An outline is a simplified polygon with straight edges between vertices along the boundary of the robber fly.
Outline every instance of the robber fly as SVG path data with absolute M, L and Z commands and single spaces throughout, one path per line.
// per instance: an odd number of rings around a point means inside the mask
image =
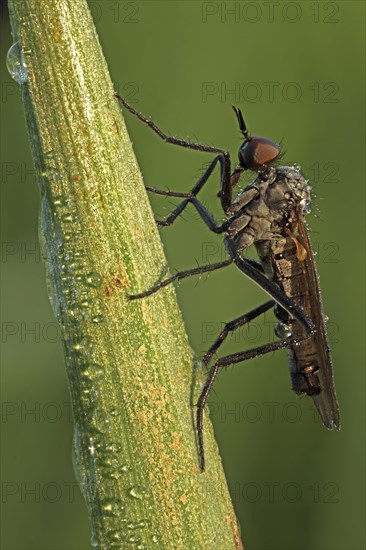
M 216 154 L 207 169 L 189 193 L 180 193 L 147 187 L 148 191 L 167 196 L 179 197 L 184 199 L 167 218 L 156 223 L 162 226 L 171 225 L 188 204 L 192 204 L 211 231 L 225 235 L 224 242 L 229 257 L 224 261 L 179 272 L 143 292 L 130 296 L 131 300 L 143 298 L 152 294 L 174 281 L 190 276 L 212 271 L 233 264 L 271 296 L 271 300 L 226 324 L 201 361 L 207 367 L 229 333 L 237 329 L 272 308 L 278 320 L 275 330 L 279 340 L 255 348 L 218 358 L 211 367 L 197 403 L 197 433 L 201 470 L 205 470 L 205 460 L 203 434 L 203 411 L 213 384 L 220 369 L 275 350 L 287 348 L 292 388 L 297 394 L 306 394 L 312 398 L 323 424 L 329 429 L 340 428 L 339 409 L 334 385 L 331 356 L 327 336 L 317 273 L 304 218 L 310 210 L 311 188 L 297 166 L 277 166 L 282 149 L 275 142 L 261 137 L 252 137 L 248 131 L 240 109 L 233 107 L 244 140 L 239 149 L 239 162 L 231 173 L 230 153 L 222 149 L 192 142 L 166 135 L 150 120 L 134 109 L 120 96 L 115 94 L 119 101 L 134 115 L 147 125 L 164 141 L 187 148 Z M 217 223 L 203 204 L 197 199 L 197 195 L 209 178 L 216 165 L 220 165 L 220 190 L 218 194 L 226 218 L 223 223 Z M 249 170 L 257 174 L 255 179 L 233 199 L 233 190 L 239 182 L 242 173 Z M 250 245 L 255 245 L 259 258 L 259 262 L 243 255 Z

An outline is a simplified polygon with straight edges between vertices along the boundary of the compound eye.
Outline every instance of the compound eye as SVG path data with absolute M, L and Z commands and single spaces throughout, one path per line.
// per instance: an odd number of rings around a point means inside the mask
M 239 150 L 239 161 L 242 166 L 247 169 L 251 169 L 255 170 L 274 161 L 279 155 L 281 151 L 279 145 L 269 139 L 258 137 L 254 137 L 245 141 Z

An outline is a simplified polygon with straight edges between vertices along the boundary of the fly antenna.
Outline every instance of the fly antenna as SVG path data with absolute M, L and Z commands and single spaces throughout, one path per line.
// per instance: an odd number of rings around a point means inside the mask
M 233 105 L 232 107 L 236 115 L 239 125 L 240 130 L 246 140 L 250 140 L 250 135 L 247 129 L 241 110 Z

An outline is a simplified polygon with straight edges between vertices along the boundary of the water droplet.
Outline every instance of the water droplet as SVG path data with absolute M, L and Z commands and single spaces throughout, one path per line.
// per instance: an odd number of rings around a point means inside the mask
M 19 84 L 23 84 L 27 81 L 28 77 L 28 73 L 26 65 L 25 60 L 24 54 L 18 42 L 15 42 L 8 51 L 7 56 L 6 62 L 7 68 L 12 78 Z
M 127 527 L 128 530 L 133 530 L 137 528 L 137 524 L 136 522 L 132 520 L 128 520 L 127 522 L 124 522 L 126 527 Z
M 131 486 L 128 492 L 130 496 L 136 499 L 142 499 L 146 493 L 146 489 L 144 487 L 140 486 Z
M 148 519 L 142 519 L 136 522 L 136 528 L 143 529 L 148 527 L 151 526 L 151 521 Z
M 120 453 L 123 449 L 122 445 L 118 443 L 109 443 L 107 444 L 101 444 L 99 445 L 102 451 L 103 451 L 109 454 L 115 454 Z
M 87 365 L 81 370 L 81 375 L 85 378 L 90 381 L 98 381 L 102 379 L 104 374 L 104 370 L 103 367 L 95 363 Z
M 92 322 L 96 324 L 101 323 L 104 321 L 104 316 L 102 315 L 96 315 L 92 317 Z
M 96 288 L 100 286 L 102 282 L 102 278 L 100 274 L 96 272 L 91 272 L 89 273 L 83 277 L 83 282 L 88 286 Z
M 54 205 L 58 207 L 62 207 L 69 206 L 70 202 L 70 201 L 67 197 L 62 195 L 59 195 L 54 198 Z
M 292 336 L 291 328 L 286 324 L 284 323 L 276 323 L 274 329 L 276 335 L 280 338 L 287 338 Z
M 72 301 L 70 304 L 70 308 L 68 311 L 69 321 L 72 323 L 78 323 L 82 321 L 87 321 L 89 318 L 89 314 L 78 302 Z
M 49 150 L 44 153 L 44 158 L 47 160 L 53 159 L 52 160 L 55 158 L 55 151 L 51 149 Z
M 124 515 L 126 514 L 126 510 L 124 504 L 121 500 L 117 499 L 106 499 L 101 503 L 102 505 L 102 511 L 104 515 L 109 516 L 115 516 L 122 513 Z
M 109 409 L 109 413 L 111 417 L 117 417 L 121 415 L 121 410 L 116 408 L 117 407 L 111 407 L 113 408 Z
M 95 451 L 95 447 L 94 442 L 92 438 L 90 438 L 89 441 L 88 449 L 91 455 L 94 455 Z
M 100 472 L 101 476 L 106 479 L 118 479 L 118 460 L 115 458 L 111 458 L 107 459 L 102 456 L 99 460 Z
M 73 218 L 72 214 L 67 214 L 63 216 L 61 216 L 61 220 L 65 223 L 72 223 L 74 222 L 74 218 Z
M 95 388 L 91 387 L 90 388 L 90 383 L 89 385 L 82 388 L 82 392 L 81 399 L 88 400 L 86 401 L 88 402 L 83 405 L 87 408 L 93 409 L 95 408 L 93 405 L 92 401 L 98 398 L 99 393 Z M 91 404 L 88 403 L 91 402 Z
M 109 531 L 107 534 L 109 542 L 110 547 L 113 548 L 119 548 L 122 546 L 120 546 L 123 541 L 125 541 L 125 536 L 123 532 L 116 530 L 112 530 L 114 531 Z
M 126 542 L 128 542 L 132 544 L 140 544 L 142 541 L 142 537 L 138 534 L 134 534 L 127 537 Z
M 109 548 L 115 548 L 119 550 L 121 548 L 130 548 L 134 547 L 138 550 L 146 550 L 147 548 L 142 541 L 142 537 L 136 533 L 132 534 L 127 531 L 121 530 L 116 530 L 114 531 L 110 531 L 107 533 L 109 545 Z M 129 543 L 127 546 L 121 543 Z
M 92 337 L 90 336 L 85 336 L 81 341 L 80 343 L 82 348 L 82 351 L 83 355 L 87 356 L 91 354 L 93 350 L 94 346 L 94 341 Z
M 86 357 L 90 356 L 93 350 L 94 345 L 94 341 L 92 337 L 90 336 L 85 336 L 85 337 L 81 339 L 79 343 L 75 344 L 74 348 L 75 348 L 76 351 L 79 351 Z

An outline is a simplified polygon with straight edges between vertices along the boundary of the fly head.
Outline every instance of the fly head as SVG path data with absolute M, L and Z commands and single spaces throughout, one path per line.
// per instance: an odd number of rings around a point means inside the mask
M 238 155 L 240 168 L 243 170 L 247 170 L 247 169 L 260 172 L 267 167 L 278 158 L 281 152 L 280 146 L 271 140 L 266 138 L 251 136 L 246 126 L 241 110 L 233 106 L 234 111 L 238 120 L 240 130 L 244 137 L 244 141 L 239 149 Z

